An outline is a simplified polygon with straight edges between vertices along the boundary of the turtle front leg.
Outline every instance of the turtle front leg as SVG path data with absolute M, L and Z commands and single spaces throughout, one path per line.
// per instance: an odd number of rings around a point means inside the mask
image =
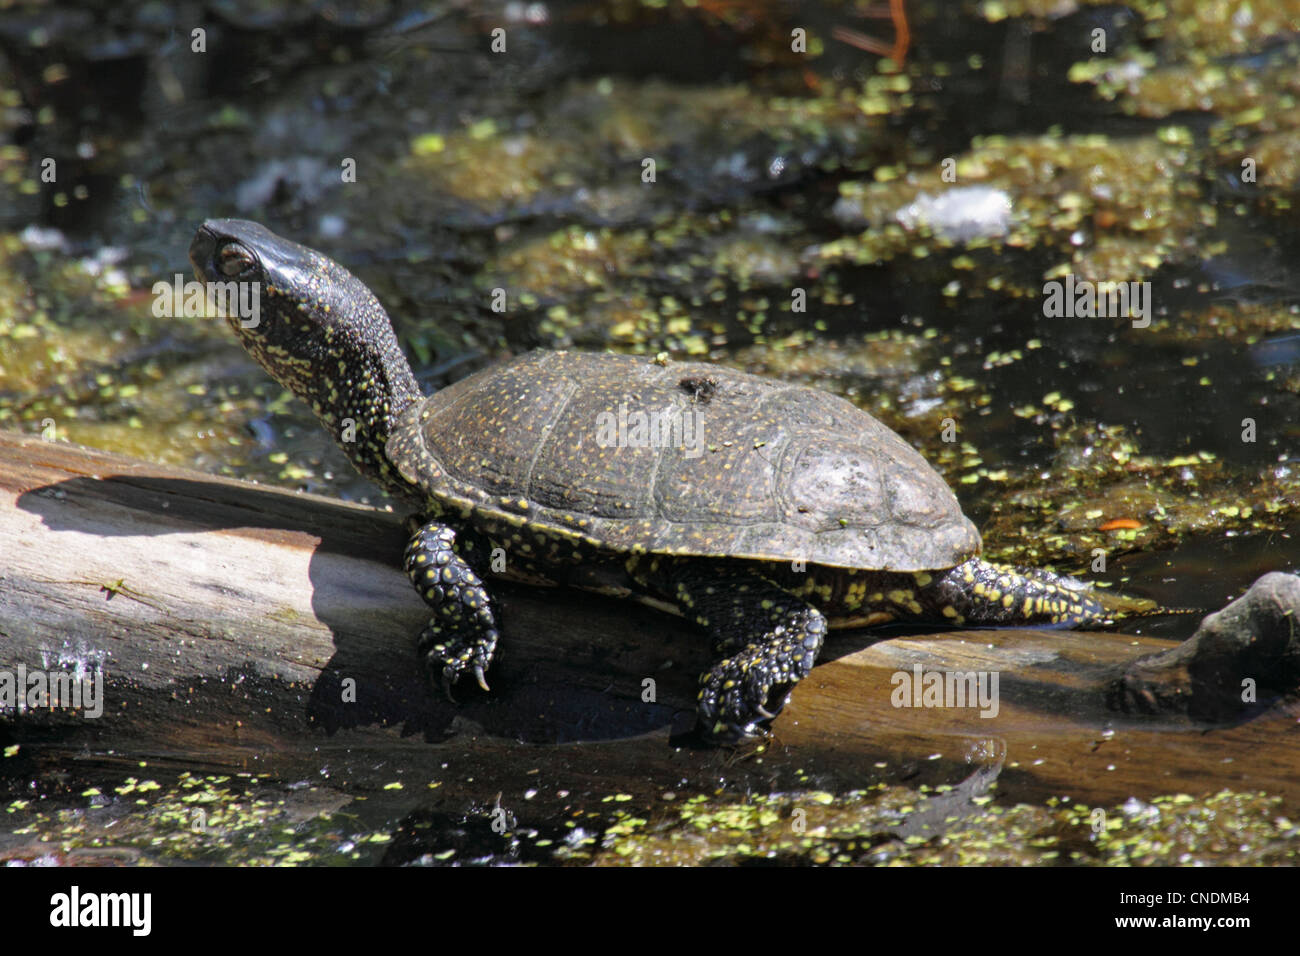
M 760 725 L 778 716 L 795 684 L 810 673 L 827 631 L 827 621 L 817 609 L 750 570 L 710 568 L 689 560 L 653 559 L 633 576 L 676 602 L 686 616 L 712 635 L 714 652 L 719 657 L 711 669 L 701 676 L 698 698 L 698 728 L 703 737 L 713 743 L 732 743 L 762 735 Z
M 443 687 L 449 698 L 451 687 L 464 671 L 471 671 L 482 689 L 489 690 L 484 674 L 491 662 L 499 636 L 489 596 L 478 574 L 456 550 L 457 532 L 434 519 L 420 525 L 411 538 L 404 555 L 404 567 L 416 589 L 436 614 L 418 637 L 417 648 L 430 675 L 441 673 Z

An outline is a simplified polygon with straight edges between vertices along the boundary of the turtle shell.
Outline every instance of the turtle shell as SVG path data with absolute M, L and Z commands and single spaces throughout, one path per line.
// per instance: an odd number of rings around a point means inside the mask
M 860 408 L 829 393 L 701 363 L 658 362 L 634 356 L 538 350 L 475 374 L 411 406 L 386 444 L 389 460 L 445 513 L 524 526 L 610 551 L 745 558 L 876 570 L 917 571 L 949 568 L 979 553 L 981 539 L 945 482 L 911 446 Z

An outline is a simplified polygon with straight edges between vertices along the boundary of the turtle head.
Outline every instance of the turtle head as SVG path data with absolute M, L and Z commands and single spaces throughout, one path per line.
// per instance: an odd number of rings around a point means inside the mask
M 320 253 L 278 236 L 258 223 L 240 220 L 208 220 L 197 231 L 188 252 L 198 280 L 205 285 L 209 302 L 225 318 L 245 348 L 273 378 L 309 404 L 360 472 L 391 490 L 405 490 L 404 483 L 388 462 L 383 448 L 398 416 L 422 396 L 387 315 L 373 293 L 347 269 Z

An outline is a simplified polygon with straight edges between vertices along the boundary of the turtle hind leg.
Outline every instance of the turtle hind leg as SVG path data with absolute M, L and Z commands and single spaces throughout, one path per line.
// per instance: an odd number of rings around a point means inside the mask
M 417 648 L 430 675 L 440 674 L 443 688 L 450 698 L 450 688 L 465 671 L 472 673 L 480 687 L 488 691 L 485 674 L 491 663 L 499 637 L 490 598 L 474 568 L 456 550 L 457 532 L 434 519 L 419 525 L 410 538 L 404 557 L 404 567 L 417 591 L 436 613 L 418 637 Z
M 1082 582 L 1041 570 L 998 565 L 975 558 L 953 568 L 933 575 L 916 594 L 926 618 L 959 625 L 1007 626 L 1056 625 L 1074 627 L 1106 627 L 1133 613 L 1141 613 L 1138 600 L 1098 592 Z
M 715 664 L 701 676 L 698 698 L 698 733 L 710 743 L 734 743 L 763 734 L 760 727 L 779 714 L 795 684 L 810 672 L 828 630 L 826 620 L 818 609 L 750 570 L 742 568 L 716 568 L 688 560 L 654 559 L 641 569 L 633 569 L 633 577 L 674 601 L 686 616 L 712 635 Z

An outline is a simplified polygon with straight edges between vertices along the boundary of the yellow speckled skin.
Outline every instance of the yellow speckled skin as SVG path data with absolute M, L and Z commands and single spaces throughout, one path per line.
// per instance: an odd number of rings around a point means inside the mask
M 425 665 L 448 687 L 468 672 L 483 686 L 500 635 L 483 577 L 499 562 L 507 575 L 628 595 L 667 605 L 713 635 L 716 664 L 700 678 L 699 723 L 708 740 L 733 741 L 760 733 L 816 659 L 828 628 L 915 619 L 941 625 L 1109 624 L 1117 616 L 1083 585 L 1044 572 L 1001 567 L 979 560 L 980 537 L 945 484 L 916 451 L 865 412 L 827 393 L 704 364 L 663 362 L 622 355 L 536 351 L 471 376 L 426 399 L 421 395 L 385 312 L 366 286 L 334 261 L 245 221 L 213 220 L 200 227 L 189 252 L 200 281 L 259 282 L 262 320 L 252 327 L 230 319 L 239 340 L 272 376 L 309 404 L 361 473 L 416 504 L 421 513 L 403 561 L 410 580 L 435 614 L 418 639 Z M 659 422 L 658 441 L 637 440 L 633 431 L 608 441 L 610 421 L 631 412 Z

